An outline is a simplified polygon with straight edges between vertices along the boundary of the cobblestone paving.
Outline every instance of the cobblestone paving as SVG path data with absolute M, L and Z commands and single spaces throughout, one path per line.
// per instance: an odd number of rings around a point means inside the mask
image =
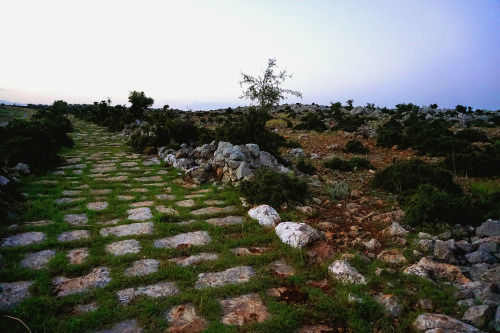
M 269 265 L 280 257 L 276 255 L 266 256 L 269 244 L 276 240 L 245 215 L 247 211 L 235 200 L 224 197 L 223 190 L 213 186 L 200 187 L 181 181 L 177 170 L 165 169 L 156 157 L 130 153 L 121 136 L 111 134 L 96 126 L 75 120 L 75 148 L 67 153 L 65 165 L 27 184 L 25 189 L 30 195 L 32 210 L 27 221 L 20 221 L 10 228 L 6 228 L 0 241 L 3 259 L 0 270 L 0 310 L 11 312 L 37 331 L 46 326 L 48 331 L 101 332 L 199 332 L 211 327 L 213 332 L 226 325 L 244 325 L 264 322 L 274 314 L 266 309 L 266 290 L 258 285 L 263 275 L 268 279 L 277 279 Z M 258 237 L 245 241 L 242 237 L 244 229 L 257 230 Z

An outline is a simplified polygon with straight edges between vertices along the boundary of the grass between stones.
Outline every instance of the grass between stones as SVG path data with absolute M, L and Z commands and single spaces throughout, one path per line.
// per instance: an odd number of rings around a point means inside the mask
M 42 243 L 18 247 L 0 247 L 4 267 L 0 272 L 0 282 L 35 281 L 30 290 L 31 295 L 16 307 L 0 312 L 23 320 L 33 332 L 81 332 L 108 328 L 124 320 L 137 319 L 141 327 L 150 332 L 165 331 L 169 326 L 164 313 L 176 305 L 192 303 L 199 315 L 208 321 L 207 332 L 237 332 L 240 328 L 220 323 L 223 313 L 219 300 L 257 292 L 271 316 L 262 323 L 248 323 L 243 330 L 249 332 L 292 332 L 306 324 L 326 324 L 333 328 L 343 328 L 355 332 L 373 332 L 375 327 L 383 331 L 408 331 L 412 321 L 420 311 L 409 306 L 422 298 L 428 298 L 436 308 L 449 313 L 451 304 L 447 300 L 450 290 L 439 289 L 427 281 L 403 274 L 397 269 L 392 275 L 386 270 L 377 276 L 376 268 L 385 266 L 379 262 L 367 263 L 354 254 L 348 261 L 367 277 L 368 284 L 363 286 L 344 285 L 329 281 L 321 283 L 327 276 L 327 264 L 310 263 L 306 250 L 297 250 L 282 244 L 272 230 L 266 230 L 248 217 L 235 189 L 207 185 L 190 188 L 184 184 L 177 170 L 159 165 L 146 166 L 142 163 L 152 157 L 131 154 L 124 145 L 115 145 L 123 140 L 94 125 L 75 120 L 75 147 L 65 152 L 67 158 L 73 160 L 67 165 L 86 164 L 77 168 L 61 168 L 62 174 L 48 173 L 42 176 L 29 176 L 23 182 L 23 192 L 27 193 L 29 201 L 19 220 L 17 229 L 2 228 L 3 237 L 23 232 L 42 231 L 48 238 Z M 111 280 L 105 287 L 63 297 L 56 297 L 52 280 L 60 275 L 69 278 L 82 277 L 97 267 L 109 267 Z M 102 228 L 144 222 L 128 220 L 127 211 L 132 203 L 152 201 L 151 210 L 154 233 L 120 237 L 99 235 Z M 249 282 L 199 290 L 194 287 L 200 273 L 219 272 L 238 266 L 251 266 L 256 272 Z M 120 305 L 116 292 L 125 289 L 151 285 L 160 282 L 174 282 L 181 291 L 176 296 L 164 297 L 137 296 L 127 306 Z M 207 231 L 212 241 L 205 246 L 182 246 L 172 249 L 156 248 L 153 244 L 155 240 L 194 231 Z M 407 315 L 396 326 L 371 296 L 377 293 L 393 294 L 400 300 Z M 21 267 L 20 263 L 27 254 L 49 249 L 57 250 L 56 254 L 45 268 L 36 270 Z M 139 259 L 155 259 L 159 261 L 158 271 L 144 276 L 125 276 L 125 270 Z M 116 256 L 106 251 L 106 245 L 125 239 L 136 239 L 141 247 L 140 252 Z M 295 288 L 308 297 L 304 302 L 291 302 L 268 295 L 268 289 L 279 287 Z M 219 259 L 183 267 L 168 260 L 198 254 L 204 252 L 216 253 Z M 273 273 L 269 264 L 281 258 L 295 269 L 295 276 L 281 277 Z M 225 226 L 216 226 L 205 222 L 207 218 L 222 217 L 229 215 L 244 216 L 243 223 Z M 57 241 L 58 234 L 72 230 L 89 230 L 90 238 L 66 242 Z M 0 315 L 0 326 L 4 332 L 23 332 L 25 328 L 18 322 Z M 234 206 L 233 212 L 194 216 L 191 211 L 206 207 L 221 207 Z M 80 264 L 71 264 L 67 256 L 68 250 L 86 248 L 90 255 Z M 239 247 L 265 247 L 266 251 L 259 255 L 236 256 L 230 250 Z M 87 224 L 73 226 L 64 221 L 67 214 L 86 214 Z M 99 211 L 88 209 L 87 204 L 93 202 L 108 202 L 107 208 Z M 78 311 L 76 307 L 96 302 L 96 310 L 84 313 Z M 65 204 L 57 204 L 56 200 L 64 197 L 79 197 L 83 200 Z M 177 210 L 177 215 L 161 213 L 155 208 L 160 205 Z M 41 226 L 25 225 L 21 222 L 49 220 L 51 224 Z M 182 207 L 175 203 L 189 198 L 194 201 L 194 207 Z M 282 214 L 284 220 L 297 221 L 297 216 L 290 211 Z M 362 303 L 348 303 L 349 293 L 362 299 Z M 153 176 L 160 177 L 150 181 L 141 181 L 136 179 Z M 64 195 L 62 191 L 82 191 L 74 195 Z M 173 195 L 167 199 L 158 199 L 158 195 Z M 131 196 L 126 201 L 118 196 Z M 126 180 L 115 180 L 124 175 Z M 412 253 L 405 253 L 408 259 Z

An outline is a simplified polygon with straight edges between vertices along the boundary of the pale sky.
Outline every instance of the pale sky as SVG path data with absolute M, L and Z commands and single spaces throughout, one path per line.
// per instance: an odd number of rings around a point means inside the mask
M 155 99 L 155 108 L 168 104 L 174 108 L 199 110 L 250 104 L 238 98 L 242 93 L 239 84 L 242 72 L 256 76 L 266 67 L 268 58 L 276 58 L 279 67 L 294 75 L 284 86 L 303 93 L 303 99 L 289 98 L 282 103 L 324 104 L 354 98 L 354 105 L 364 105 L 368 102 L 380 106 L 392 107 L 401 102 L 422 105 L 436 103 L 441 107 L 453 107 L 458 104 L 493 110 L 500 110 L 500 0 L 305 0 L 301 1 L 181 0 L 0 0 L 0 99 L 20 103 L 51 104 L 54 100 L 63 99 L 70 103 L 90 103 L 111 98 L 113 104 L 127 104 L 129 91 L 138 90 Z

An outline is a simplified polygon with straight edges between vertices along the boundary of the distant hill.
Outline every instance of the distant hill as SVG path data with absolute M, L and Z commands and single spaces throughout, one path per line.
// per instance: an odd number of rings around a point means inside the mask
M 26 106 L 27 106 L 27 104 L 19 103 L 10 102 L 5 100 L 0 100 L 0 104 L 11 105 Z

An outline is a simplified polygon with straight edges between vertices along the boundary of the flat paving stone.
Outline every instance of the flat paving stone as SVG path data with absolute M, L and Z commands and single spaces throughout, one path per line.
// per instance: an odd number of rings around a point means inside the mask
M 128 191 L 131 191 L 129 192 L 141 193 L 145 193 L 149 191 L 147 188 L 135 188 Z
M 66 161 L 67 164 L 72 164 L 80 162 L 82 158 L 80 157 L 76 157 L 72 158 L 67 158 Z
M 196 215 L 203 215 L 223 213 L 228 213 L 234 211 L 235 207 L 233 206 L 228 206 L 224 207 L 207 207 L 192 211 L 191 210 L 191 214 Z
M 144 223 L 135 223 L 117 226 L 115 227 L 108 227 L 101 229 L 100 234 L 102 236 L 107 236 L 112 235 L 120 237 L 123 236 L 135 235 L 146 234 L 152 234 L 154 231 L 154 222 L 146 222 Z
M 117 292 L 118 299 L 121 304 L 125 305 L 131 302 L 135 297 L 143 295 L 149 296 L 155 298 L 172 296 L 178 294 L 180 291 L 176 284 L 171 282 L 162 282 L 156 284 L 134 288 L 128 288 Z
M 81 175 L 83 172 L 83 170 L 82 170 L 76 169 L 78 170 L 73 170 L 73 174 L 77 175 Z
M 179 266 L 185 267 L 187 266 L 196 265 L 202 262 L 207 261 L 211 261 L 216 260 L 218 259 L 218 255 L 214 253 L 207 253 L 203 252 L 205 253 L 201 253 L 187 257 L 174 258 L 167 261 L 177 264 Z
M 206 199 L 205 204 L 210 205 L 221 205 L 225 203 L 224 201 L 220 200 L 207 200 Z
M 275 261 L 270 264 L 271 271 L 275 274 L 279 276 L 283 276 L 283 277 L 295 275 L 295 269 L 284 261 L 283 259 L 280 259 Z
M 154 204 L 154 202 L 152 201 L 141 201 L 143 202 L 139 202 L 131 203 L 129 206 L 134 208 L 141 207 L 153 206 Z
M 195 333 L 202 332 L 207 326 L 207 321 L 198 315 L 195 308 L 193 304 L 185 304 L 176 306 L 165 313 L 165 318 L 169 323 L 169 327 L 165 332 L 174 333 Z
M 139 324 L 137 320 L 133 319 L 129 320 L 128 320 L 120 322 L 116 324 L 112 327 L 109 329 L 102 330 L 93 332 L 96 333 L 142 333 L 143 331 L 142 327 Z
M 114 182 L 123 181 L 127 180 L 128 176 L 122 175 L 124 176 L 120 176 L 104 178 L 96 179 L 97 180 L 101 181 Z
M 112 243 L 107 245 L 106 247 L 106 251 L 116 256 L 128 254 L 136 254 L 140 252 L 141 248 L 138 241 L 134 239 L 127 239 L 129 240 L 125 240 Z
M 79 164 L 74 164 L 63 166 L 62 165 L 61 169 L 82 169 L 86 168 L 86 164 L 81 163 Z
M 69 250 L 66 256 L 71 264 L 80 264 L 84 262 L 89 255 L 89 252 L 87 248 L 79 248 L 75 249 Z
M 206 222 L 213 225 L 220 226 L 224 226 L 242 223 L 243 221 L 243 217 L 241 216 L 228 216 L 220 218 L 215 218 L 207 219 Z
M 73 226 L 78 226 L 85 225 L 88 221 L 87 215 L 84 213 L 80 214 L 68 214 L 64 216 L 64 221 Z
M 230 252 L 237 256 L 257 255 L 260 255 L 266 251 L 267 251 L 267 247 L 247 247 L 249 248 L 242 247 L 238 247 L 240 248 L 236 248 L 230 249 Z
M 157 175 L 164 175 L 168 174 L 168 171 L 166 170 L 159 170 L 157 173 Z
M 50 174 L 55 175 L 65 175 L 65 171 L 54 171 Z M 63 195 L 67 195 L 69 194 L 65 194 Z
M 250 294 L 244 295 L 238 297 L 225 299 L 220 301 L 223 312 L 223 317 L 221 322 L 227 325 L 236 325 L 241 326 L 248 323 L 255 322 L 261 323 L 268 319 L 269 314 L 259 295 L 255 292 Z
M 89 171 L 95 173 L 96 172 L 100 173 L 103 172 L 103 173 L 116 171 L 116 167 L 112 166 L 114 167 L 108 166 L 110 167 L 105 167 L 93 168 Z
M 61 193 L 64 195 L 71 196 L 73 196 L 79 195 L 83 192 L 80 190 L 65 190 Z
M 62 232 L 57 238 L 58 241 L 64 242 L 68 242 L 77 240 L 90 238 L 90 232 L 87 230 L 74 230 L 72 231 Z
M 118 194 L 117 199 L 124 201 L 127 201 L 135 199 L 134 198 L 134 196 L 128 195 L 119 195 Z
M 104 225 L 115 225 L 122 221 L 121 220 L 120 218 L 115 218 L 117 219 L 107 220 L 109 221 L 100 222 L 97 224 Z
M 159 248 L 176 248 L 180 246 L 202 246 L 208 244 L 211 240 L 210 236 L 209 236 L 208 232 L 204 231 L 196 231 L 187 233 L 179 234 L 175 236 L 159 239 L 154 241 L 154 247 Z
M 188 195 L 185 195 L 185 198 L 189 199 L 198 198 L 204 197 L 204 195 L 202 194 L 192 194 Z
M 13 247 L 22 246 L 40 243 L 46 239 L 46 235 L 42 232 L 27 232 L 8 237 L 3 239 L 1 247 Z
M 49 225 L 54 223 L 53 221 L 47 220 L 38 220 L 40 221 L 25 222 L 21 223 L 22 226 L 29 227 L 36 227 Z
M 175 200 L 176 198 L 176 196 L 175 195 L 165 194 L 158 194 L 160 195 L 156 195 L 156 199 L 159 200 Z
M 136 162 L 122 162 L 120 165 L 123 167 L 133 167 L 138 165 L 138 163 Z
M 161 181 L 163 180 L 161 176 L 148 176 L 150 177 L 146 177 L 134 178 L 134 180 L 141 182 L 157 181 Z
M 143 162 L 143 164 L 144 166 L 159 165 L 161 164 L 161 161 L 156 157 L 149 159 Z
M 63 204 L 67 204 L 75 202 L 84 200 L 84 198 L 60 198 L 55 200 L 56 204 L 62 205 Z
M 221 272 L 209 273 L 200 273 L 198 276 L 198 280 L 195 285 L 195 289 L 202 289 L 208 287 L 218 287 L 223 286 L 229 284 L 236 284 L 248 282 L 254 274 L 253 268 L 249 266 L 239 266 L 237 267 L 233 267 Z
M 101 288 L 107 285 L 111 280 L 109 276 L 110 270 L 106 267 L 98 267 L 93 269 L 91 273 L 87 275 L 80 277 L 68 279 L 68 278 L 61 276 L 53 279 L 53 283 L 55 287 L 54 292 L 56 292 L 58 297 L 64 297 L 70 295 L 87 291 L 96 288 Z
M 154 208 L 158 211 L 158 212 L 171 215 L 178 215 L 179 213 L 178 211 L 174 209 L 169 207 L 165 207 L 164 205 L 159 205 Z
M 35 282 L 31 281 L 18 281 L 20 282 L 4 283 L 0 283 L 0 310 L 7 310 L 13 308 L 24 300 L 30 296 L 29 287 Z
M 96 190 L 92 190 L 89 192 L 93 195 L 102 195 L 109 194 L 113 191 L 110 189 L 94 189 Z
M 124 273 L 126 277 L 137 276 L 143 276 L 151 274 L 157 271 L 159 266 L 159 261 L 155 259 L 141 259 L 143 260 L 134 261 L 131 267 L 127 268 Z
M 139 207 L 141 208 L 136 208 L 128 210 L 127 209 L 128 219 L 131 220 L 142 221 L 151 219 L 153 217 L 150 208 L 146 207 Z
M 39 252 L 34 253 L 30 253 L 25 256 L 21 262 L 21 266 L 27 268 L 37 270 L 41 269 L 46 268 L 51 259 L 55 256 L 57 250 L 44 250 Z
M 194 200 L 190 199 L 186 200 L 184 200 L 176 202 L 176 205 L 183 207 L 193 207 L 197 204 L 196 203 Z

